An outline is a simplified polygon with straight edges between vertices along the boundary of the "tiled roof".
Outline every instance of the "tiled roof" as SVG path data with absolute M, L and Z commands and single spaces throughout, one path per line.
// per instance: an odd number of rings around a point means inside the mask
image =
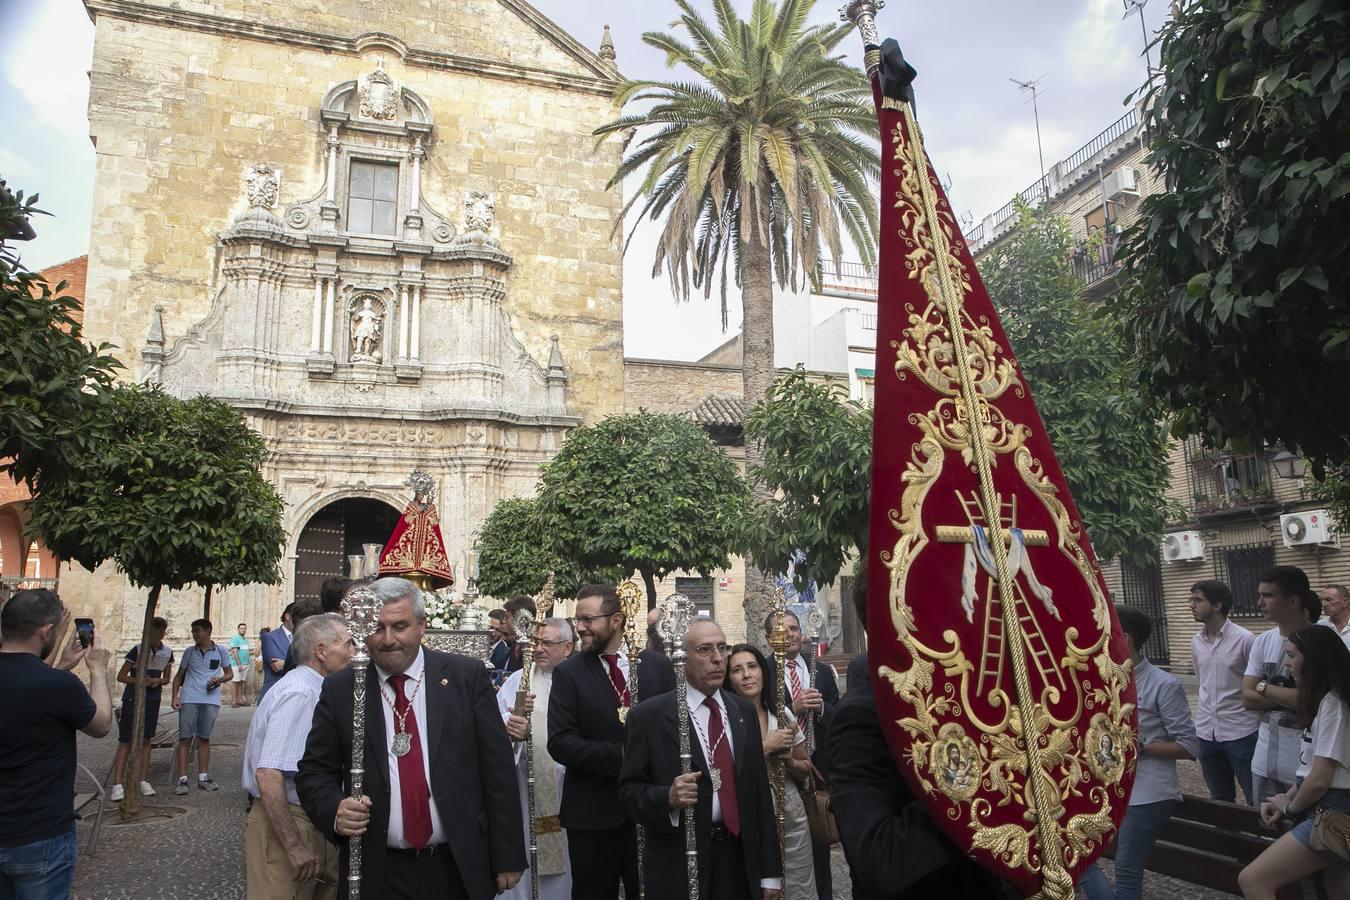
M 740 397 L 726 394 L 714 394 L 707 397 L 694 408 L 690 414 L 694 421 L 704 427 L 738 428 L 742 426 L 747 408 L 745 403 Z
M 85 297 L 88 263 L 88 254 L 43 269 L 40 273 L 53 289 L 63 281 L 67 282 L 67 287 L 62 293 L 80 300 L 80 308 L 74 313 L 77 320 L 82 319 L 82 305 Z

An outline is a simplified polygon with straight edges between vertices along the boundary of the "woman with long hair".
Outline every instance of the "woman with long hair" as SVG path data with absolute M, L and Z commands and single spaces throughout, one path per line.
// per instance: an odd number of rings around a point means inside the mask
M 757 710 L 765 755 L 771 765 L 779 757 L 786 756 L 788 761 L 784 795 L 784 900 L 814 900 L 817 896 L 811 840 L 804 804 L 796 786 L 812 769 L 805 750 L 805 738 L 791 718 L 780 726 L 771 707 L 773 685 L 766 685 L 767 662 L 759 650 L 748 644 L 739 644 L 732 649 L 728 665 L 728 685 L 733 691 L 752 702 Z
M 1304 729 L 1296 787 L 1261 804 L 1261 819 L 1270 827 L 1283 819 L 1294 825 L 1240 873 L 1239 883 L 1247 900 L 1274 900 L 1278 888 L 1324 870 L 1329 897 L 1350 897 L 1350 873 L 1342 859 L 1311 849 L 1315 813 L 1324 810 L 1350 814 L 1350 650 L 1332 629 L 1313 624 L 1291 633 L 1285 643 L 1286 660 L 1297 687 L 1296 723 Z

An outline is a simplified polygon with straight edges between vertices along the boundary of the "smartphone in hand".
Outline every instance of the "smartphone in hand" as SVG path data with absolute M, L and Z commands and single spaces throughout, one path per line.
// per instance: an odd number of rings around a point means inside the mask
M 89 648 L 93 644 L 95 629 L 94 621 L 90 618 L 76 618 L 74 622 L 78 638 L 83 648 Z

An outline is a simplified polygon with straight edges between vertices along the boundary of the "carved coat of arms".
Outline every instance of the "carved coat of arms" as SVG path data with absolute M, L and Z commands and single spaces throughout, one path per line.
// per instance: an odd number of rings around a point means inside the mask
M 400 96 L 400 90 L 389 75 L 383 70 L 383 60 L 379 60 L 375 70 L 362 78 L 359 91 L 359 111 L 362 116 L 373 119 L 388 121 L 396 118 Z
M 250 207 L 269 209 L 276 206 L 278 198 L 281 171 L 266 163 L 259 163 L 252 166 L 245 174 L 245 186 L 246 196 Z

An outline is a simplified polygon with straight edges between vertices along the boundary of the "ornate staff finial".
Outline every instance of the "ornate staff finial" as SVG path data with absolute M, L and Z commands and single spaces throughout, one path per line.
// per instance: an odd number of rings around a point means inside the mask
M 669 649 L 673 657 L 678 654 L 682 659 L 687 655 L 684 646 L 686 634 L 696 615 L 696 610 L 693 603 L 686 595 L 676 593 L 667 597 L 660 605 L 661 613 L 657 627 L 659 633 Z
M 379 629 L 378 614 L 382 605 L 378 597 L 368 588 L 360 588 L 349 592 L 342 601 L 341 606 L 351 635 L 357 647 L 356 654 L 361 655 L 365 654 L 365 641 Z
M 521 609 L 514 614 L 512 625 L 518 639 L 522 641 L 528 642 L 532 639 L 535 623 L 535 617 L 531 615 L 528 609 Z
M 880 67 L 880 44 L 876 24 L 876 13 L 885 6 L 885 0 L 851 0 L 840 8 L 840 18 L 853 24 L 859 32 L 864 44 L 866 69 L 869 76 L 875 75 Z
M 550 616 L 556 601 L 555 590 L 555 574 L 551 571 L 535 599 L 536 614 L 540 621 Z
M 645 590 L 633 580 L 629 579 L 619 583 L 617 590 L 620 601 L 620 608 L 625 617 L 625 637 L 634 653 L 645 648 L 645 616 L 643 615 L 645 603 Z

